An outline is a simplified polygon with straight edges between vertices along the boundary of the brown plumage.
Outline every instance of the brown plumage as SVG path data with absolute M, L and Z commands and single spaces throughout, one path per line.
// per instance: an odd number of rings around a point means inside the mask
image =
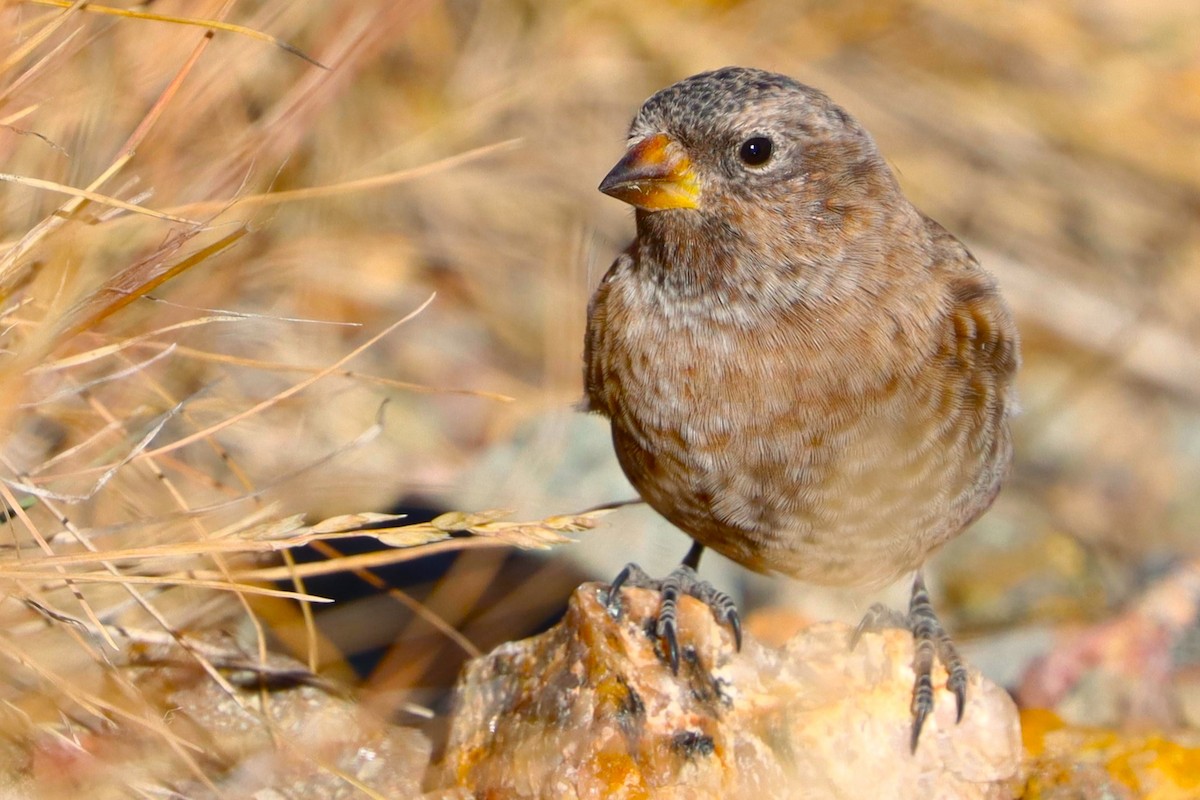
M 960 242 L 908 202 L 868 133 L 823 93 L 780 75 L 745 68 L 726 68 L 686 79 L 650 97 L 632 123 L 627 152 L 600 189 L 636 207 L 637 237 L 607 273 L 591 301 L 585 349 L 586 406 L 610 418 L 619 463 L 645 501 L 697 542 L 686 563 L 693 568 L 707 546 L 759 572 L 777 572 L 821 584 L 884 585 L 918 569 L 933 551 L 973 522 L 992 503 L 1012 458 L 1008 420 L 1017 406 L 1012 382 L 1019 362 L 1017 331 L 995 283 Z M 935 626 L 918 644 L 918 660 L 931 661 L 935 648 L 948 666 L 962 667 L 932 613 L 918 573 L 910 622 Z M 730 604 L 684 570 L 682 591 L 718 599 L 718 612 L 737 623 Z M 914 743 L 928 708 L 916 697 Z M 673 608 L 662 632 L 674 649 Z

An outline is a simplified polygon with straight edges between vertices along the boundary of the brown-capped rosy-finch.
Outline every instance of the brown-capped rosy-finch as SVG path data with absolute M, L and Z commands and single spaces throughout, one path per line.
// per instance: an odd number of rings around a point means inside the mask
M 934 613 L 919 569 L 930 555 L 989 508 L 1012 461 L 1009 419 L 1015 412 L 1014 374 L 1019 364 L 1018 332 L 994 281 L 958 240 L 908 202 L 868 132 L 823 93 L 780 74 L 732 67 L 692 76 L 651 96 L 633 120 L 626 153 L 599 189 L 636 207 L 636 238 L 608 271 L 590 303 L 585 350 L 586 406 L 610 419 L 618 462 L 646 502 L 695 540 L 682 565 L 665 580 L 653 581 L 632 564 L 615 581 L 609 599 L 616 609 L 622 583 L 654 586 L 663 592 L 657 632 L 677 669 L 675 608 L 680 592 L 704 599 L 741 639 L 737 612 L 729 598 L 696 577 L 695 569 L 706 546 L 758 572 L 776 572 L 821 584 L 880 585 L 916 573 L 907 620 L 915 639 L 912 747 L 933 705 L 931 670 L 935 655 L 946 665 L 961 717 L 967 672 Z

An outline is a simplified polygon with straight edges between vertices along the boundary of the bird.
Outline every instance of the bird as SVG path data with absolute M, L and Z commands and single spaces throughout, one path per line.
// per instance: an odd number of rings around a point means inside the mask
M 946 667 L 961 721 L 966 698 L 967 670 L 931 603 L 921 568 L 928 558 L 990 508 L 1012 464 L 1011 420 L 1019 410 L 1014 380 L 1020 361 L 1019 333 L 997 283 L 959 240 L 909 202 L 872 137 L 857 120 L 822 92 L 785 75 L 748 67 L 727 67 L 690 76 L 651 95 L 633 118 L 624 154 L 599 185 L 600 191 L 635 207 L 636 236 L 600 281 L 589 303 L 584 348 L 584 409 L 608 418 L 618 463 L 645 502 L 694 541 L 684 560 L 666 579 L 652 579 L 635 563 L 620 572 L 607 594 L 610 610 L 619 614 L 619 590 L 631 584 L 661 591 L 655 634 L 675 672 L 679 667 L 676 610 L 681 594 L 704 600 L 741 646 L 741 622 L 731 597 L 697 576 L 700 557 L 707 547 L 752 570 L 824 585 L 878 587 L 913 576 L 907 615 L 874 606 L 860 628 L 899 621 L 914 634 L 913 752 L 934 702 L 931 672 L 935 657 Z

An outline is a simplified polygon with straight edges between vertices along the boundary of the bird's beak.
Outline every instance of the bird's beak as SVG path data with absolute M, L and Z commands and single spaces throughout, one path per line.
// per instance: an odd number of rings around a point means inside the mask
M 600 191 L 644 210 L 653 211 L 672 209 L 697 208 L 699 204 L 699 187 L 689 159 L 678 144 L 661 132 L 642 139 L 632 146 L 598 186 Z

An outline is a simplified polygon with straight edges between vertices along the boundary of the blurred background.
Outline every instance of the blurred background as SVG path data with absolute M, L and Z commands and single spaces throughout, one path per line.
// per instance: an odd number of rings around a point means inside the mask
M 642 506 L 619 509 L 545 554 L 475 546 L 380 572 L 404 597 L 353 576 L 281 587 L 344 597 L 313 625 L 297 603 L 200 586 L 267 563 L 261 548 L 200 546 L 278 519 L 403 510 L 414 523 L 447 511 L 509 510 L 514 521 L 566 515 L 633 496 L 612 455 L 605 421 L 577 414 L 585 308 L 592 288 L 634 231 L 630 209 L 594 189 L 622 152 L 626 125 L 645 97 L 686 75 L 733 63 L 781 71 L 825 90 L 871 130 L 912 201 L 965 241 L 998 280 L 1017 314 L 1024 350 L 1015 471 L 994 509 L 929 566 L 942 614 L 974 662 L 1003 684 L 1081 723 L 1197 727 L 1195 589 L 1153 606 L 1158 583 L 1195 575 L 1200 491 L 1200 7 L 1193 0 L 737 2 L 494 0 L 178 2 L 104 6 L 0 1 L 0 427 L 6 529 L 0 572 L 7 595 L 3 657 L 22 667 L 4 691 L 26 720 L 54 720 L 30 692 L 66 693 L 80 704 L 111 669 L 93 649 L 104 625 L 151 632 L 218 629 L 292 655 L 338 680 L 361 681 L 364 703 L 404 722 L 413 701 L 438 711 L 464 658 L 545 626 L 581 579 L 609 580 L 629 559 L 665 575 L 689 544 Z M 758 579 L 710 554 L 703 573 L 752 608 L 788 606 L 802 619 L 858 617 L 873 598 Z M 1149 644 L 1112 625 L 1132 613 L 1163 623 Z M 346 362 L 344 357 L 417 310 L 421 311 Z M 1147 690 L 1142 655 L 1163 667 Z M 116 575 L 156 580 L 133 593 Z M 1090 631 L 1121 651 L 1078 643 Z M 84 584 L 61 577 L 86 567 Z M 1105 676 L 1088 683 L 1084 661 Z

